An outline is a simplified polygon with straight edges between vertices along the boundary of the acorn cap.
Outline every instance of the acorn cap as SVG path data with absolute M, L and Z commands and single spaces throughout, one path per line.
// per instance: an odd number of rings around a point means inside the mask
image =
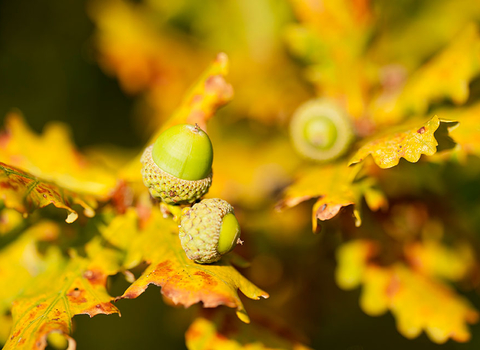
M 182 246 L 185 251 L 188 258 L 202 264 L 216 262 L 225 254 L 232 250 L 240 240 L 240 228 L 237 220 L 234 215 L 233 208 L 229 203 L 221 199 L 215 198 L 213 199 L 206 199 L 185 210 L 181 220 L 179 235 Z
M 184 180 L 169 174 L 161 169 L 154 161 L 152 157 L 152 153 L 153 145 L 146 148 L 140 160 L 143 166 L 141 171 L 143 182 L 148 189 L 151 195 L 155 198 L 159 198 L 164 202 L 168 204 L 180 204 L 193 203 L 207 193 L 212 181 L 212 171 L 208 176 L 203 179 L 197 180 Z

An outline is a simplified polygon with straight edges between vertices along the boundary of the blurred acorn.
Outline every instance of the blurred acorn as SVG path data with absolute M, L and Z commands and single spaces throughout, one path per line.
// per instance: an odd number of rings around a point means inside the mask
M 339 157 L 347 151 L 354 137 L 353 129 L 349 118 L 345 111 L 332 101 L 325 99 L 315 99 L 302 104 L 296 111 L 293 116 L 290 123 L 290 134 L 293 145 L 299 154 L 309 159 L 317 161 L 328 161 Z

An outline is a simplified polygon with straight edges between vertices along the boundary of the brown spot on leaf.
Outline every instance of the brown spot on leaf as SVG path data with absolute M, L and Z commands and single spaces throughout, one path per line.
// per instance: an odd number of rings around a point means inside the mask
M 156 268 L 153 272 L 160 270 L 164 273 L 168 273 L 173 271 L 171 267 L 172 263 L 169 259 L 158 264 Z
M 131 206 L 133 199 L 133 193 L 131 188 L 126 185 L 125 181 L 121 180 L 115 190 L 111 198 L 111 202 L 116 209 L 120 214 L 124 214 L 129 206 Z
M 99 314 L 110 314 L 117 313 L 118 309 L 112 304 L 108 302 L 109 303 L 101 303 L 94 305 L 88 309 L 87 310 L 86 308 L 84 313 L 90 315 L 88 316 L 92 317 Z
M 19 336 L 21 330 L 16 331 L 15 334 L 14 332 L 10 338 L 10 340 L 12 340 L 17 337 L 18 337 L 18 334 Z
M 324 221 L 328 220 L 336 216 L 340 210 L 344 205 L 343 204 L 339 204 L 331 205 L 323 204 L 316 213 L 316 217 L 321 220 Z M 354 203 L 349 203 L 352 204 Z
M 423 125 L 421 128 L 417 130 L 417 133 L 421 134 L 425 133 L 426 129 Z
M 14 188 L 10 182 L 1 182 L 0 185 L 1 188 L 9 189 L 10 188 Z
M 194 273 L 194 275 L 199 276 L 203 279 L 204 283 L 210 287 L 214 286 L 218 284 L 213 278 L 211 275 L 206 273 L 202 271 L 198 271 Z
M 79 288 L 75 288 L 73 289 L 72 289 L 66 294 L 68 298 L 69 302 L 76 304 L 84 303 L 88 301 L 87 300 L 85 296 L 85 290 L 80 290 Z
M 82 275 L 93 285 L 105 285 L 107 276 L 101 272 L 97 270 L 88 270 Z

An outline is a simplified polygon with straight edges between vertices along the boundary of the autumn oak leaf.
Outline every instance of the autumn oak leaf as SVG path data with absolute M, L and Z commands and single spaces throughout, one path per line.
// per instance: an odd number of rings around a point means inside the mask
M 0 162 L 0 199 L 7 208 L 12 208 L 22 213 L 27 214 L 38 208 L 42 208 L 52 204 L 56 207 L 67 210 L 68 214 L 66 222 L 73 223 L 78 217 L 78 213 L 71 207 L 76 204 L 84 207 L 84 214 L 88 217 L 93 217 L 95 214 L 94 208 L 98 205 L 96 201 L 91 195 L 80 195 L 49 182 L 43 181 L 32 175 L 3 163 Z
M 20 113 L 13 112 L 8 114 L 5 120 L 5 129 L 0 134 L 0 161 L 27 172 L 46 181 L 52 182 L 63 188 L 73 192 L 90 195 L 97 200 L 108 200 L 113 193 L 117 185 L 117 179 L 115 175 L 91 160 L 77 150 L 70 137 L 70 129 L 61 122 L 52 122 L 46 125 L 42 135 L 38 135 L 29 129 Z
M 45 270 L 31 279 L 13 303 L 12 313 L 13 319 L 13 328 L 5 346 L 4 350 L 15 349 L 19 350 L 26 349 L 45 349 L 47 342 L 47 337 L 52 331 L 65 335 L 70 343 L 75 344 L 69 336 L 72 332 L 71 320 L 74 315 L 86 314 L 92 317 L 99 314 L 111 314 L 120 312 L 111 302 L 113 298 L 106 291 L 107 276 L 113 272 L 109 267 L 102 266 L 100 258 L 81 257 L 72 250 L 70 258 L 65 258 L 57 247 L 50 247 L 48 254 L 48 263 Z M 99 245 L 98 240 L 86 245 Z
M 243 321 L 249 323 L 249 318 L 237 293 L 238 288 L 249 298 L 254 299 L 267 298 L 268 294 L 254 285 L 238 272 L 225 257 L 215 264 L 200 265 L 188 259 L 181 246 L 178 236 L 178 227 L 174 220 L 163 218 L 159 210 L 155 208 L 152 213 L 145 227 L 137 232 L 131 232 L 132 236 L 128 248 L 135 250 L 135 256 L 139 251 L 144 258 L 150 264 L 138 279 L 129 286 L 122 296 L 116 299 L 133 299 L 142 294 L 150 284 L 160 286 L 162 294 L 174 303 L 188 307 L 201 301 L 204 307 L 211 308 L 223 305 L 237 309 L 237 315 Z M 103 231 L 104 237 L 113 237 L 108 229 Z M 131 220 L 136 220 L 128 212 Z M 128 252 L 126 256 L 131 256 Z
M 349 167 L 343 162 L 309 168 L 302 172 L 296 181 L 286 189 L 282 200 L 277 204 L 276 209 L 281 210 L 285 208 L 292 207 L 304 201 L 319 197 L 313 208 L 312 223 L 313 231 L 317 231 L 317 220 L 324 221 L 329 220 L 336 216 L 343 207 L 359 204 L 362 196 L 368 198 L 367 203 L 372 210 L 377 210 L 386 206 L 387 202 L 381 191 L 374 188 L 375 183 L 373 178 L 355 182 L 355 178 L 361 167 Z M 360 227 L 361 221 L 360 213 L 358 208 L 354 208 L 354 215 L 356 219 L 356 225 Z
M 218 109 L 230 101 L 233 97 L 233 87 L 226 81 L 225 77 L 228 72 L 228 68 L 229 64 L 228 57 L 225 53 L 219 53 L 215 59 L 198 80 L 194 84 L 191 89 L 185 96 L 181 104 L 170 118 L 152 136 L 147 145 L 153 144 L 160 134 L 165 130 L 174 125 L 186 123 L 191 124 L 197 123 L 203 130 L 206 130 L 206 122 L 211 119 Z M 141 181 L 141 171 L 140 158 L 143 153 L 143 149 L 121 172 L 121 177 L 130 181 Z
M 336 272 L 337 284 L 344 289 L 353 289 L 362 285 L 362 292 L 360 298 L 360 305 L 366 314 L 373 316 L 381 315 L 390 310 L 396 319 L 398 331 L 408 339 L 416 338 L 424 330 L 432 341 L 441 344 L 445 342 L 450 338 L 459 342 L 467 342 L 471 336 L 468 325 L 478 322 L 479 314 L 464 297 L 460 296 L 449 286 L 436 278 L 415 270 L 415 268 L 400 262 L 395 263 L 389 266 L 380 266 L 369 260 L 377 254 L 378 246 L 375 242 L 367 240 L 354 240 L 340 246 L 337 252 L 338 266 Z
M 375 162 L 382 169 L 390 168 L 397 165 L 402 157 L 408 161 L 414 163 L 418 161 L 422 154 L 430 156 L 436 153 L 438 143 L 434 135 L 435 132 L 439 127 L 442 120 L 435 116 L 427 122 L 406 131 L 398 132 L 394 131 L 385 133 L 386 135 L 375 138 L 363 145 L 349 161 L 349 165 L 353 165 L 362 162 L 368 155 L 372 155 Z
M 211 320 L 203 317 L 197 317 L 185 334 L 187 349 L 192 350 L 217 349 L 236 349 L 234 350 L 249 349 L 265 350 L 272 349 L 299 350 L 311 350 L 310 348 L 296 341 L 287 338 L 285 334 L 289 330 L 282 330 L 284 336 L 275 333 L 271 330 L 258 324 L 248 325 L 232 322 L 228 318 L 220 319 L 216 318 Z M 276 326 L 272 324 L 272 328 Z

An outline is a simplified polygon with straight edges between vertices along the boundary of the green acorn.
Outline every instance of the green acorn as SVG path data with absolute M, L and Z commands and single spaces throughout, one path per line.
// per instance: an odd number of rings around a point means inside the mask
M 317 161 L 328 161 L 337 158 L 345 153 L 353 140 L 354 135 L 349 117 L 338 105 L 331 101 L 324 99 L 317 99 L 306 102 L 297 109 L 292 118 L 290 125 L 290 135 L 293 144 L 298 153 L 307 158 Z
M 146 148 L 141 158 L 143 183 L 148 187 L 149 191 L 154 198 L 159 198 L 167 204 L 183 204 L 192 203 L 207 193 L 212 181 L 213 147 L 207 134 L 196 125 L 180 124 L 172 127 L 163 132 L 152 146 Z
M 205 199 L 189 208 L 184 209 L 180 225 L 179 235 L 182 246 L 185 251 L 188 258 L 200 264 L 211 263 L 218 261 L 223 255 L 233 250 L 237 243 L 243 243 L 240 239 L 240 226 L 234 214 L 232 206 L 227 202 L 221 199 L 216 198 L 212 199 Z

